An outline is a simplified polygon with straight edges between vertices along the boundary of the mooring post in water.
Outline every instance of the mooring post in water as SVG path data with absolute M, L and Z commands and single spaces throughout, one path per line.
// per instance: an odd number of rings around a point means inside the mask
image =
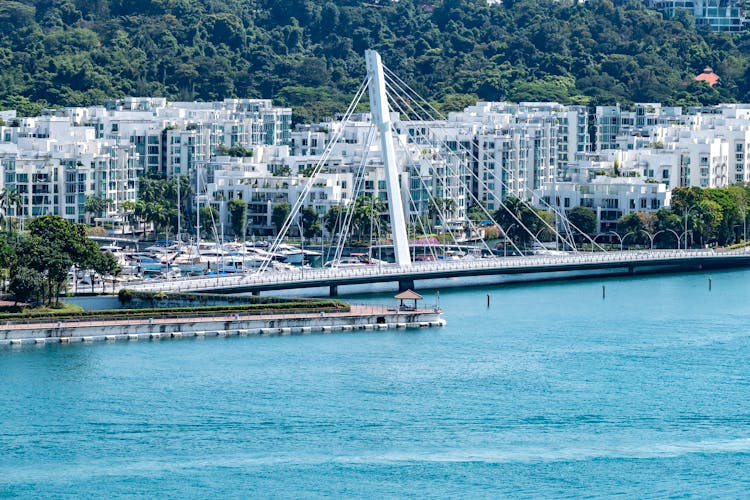
M 487 306 L 489 309 L 490 305 L 490 294 L 487 294 Z
M 602 285 L 602 299 L 605 299 L 606 297 L 606 286 L 604 285 Z
M 710 276 L 708 279 L 708 288 L 710 292 L 712 288 L 712 279 Z

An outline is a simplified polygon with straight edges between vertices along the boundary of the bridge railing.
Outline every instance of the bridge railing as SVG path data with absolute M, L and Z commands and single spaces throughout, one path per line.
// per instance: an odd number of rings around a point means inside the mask
M 335 268 L 299 269 L 232 276 L 192 277 L 134 282 L 124 284 L 116 288 L 128 288 L 178 292 L 219 288 L 238 288 L 256 285 L 285 283 L 290 282 L 313 282 L 355 277 L 382 276 L 406 276 L 411 277 L 444 271 L 538 267 L 578 264 L 624 263 L 691 258 L 706 258 L 748 255 L 744 249 L 721 252 L 701 249 L 699 250 L 645 250 L 598 253 L 573 253 L 562 255 L 543 255 L 483 258 L 432 262 L 415 262 L 408 268 L 401 268 L 391 264 L 346 268 Z

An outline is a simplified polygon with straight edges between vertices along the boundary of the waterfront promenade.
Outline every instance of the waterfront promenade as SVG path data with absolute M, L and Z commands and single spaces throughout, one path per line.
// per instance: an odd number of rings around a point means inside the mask
M 391 264 L 350 267 L 306 269 L 237 275 L 183 278 L 168 280 L 151 280 L 118 285 L 115 289 L 125 288 L 142 291 L 154 291 L 175 292 L 196 291 L 227 293 L 241 293 L 328 287 L 332 296 L 338 295 L 338 287 L 379 283 L 397 283 L 399 290 L 450 286 L 449 278 L 467 278 L 452 286 L 472 284 L 470 278 L 489 277 L 483 283 L 516 281 L 537 281 L 574 277 L 643 273 L 692 271 L 704 269 L 750 267 L 750 253 L 743 249 L 728 251 L 700 250 L 653 250 L 587 253 L 582 252 L 562 254 L 488 258 L 427 262 L 416 262 L 404 268 Z
M 0 329 L 0 346 L 7 345 L 130 340 L 156 340 L 164 338 L 179 338 L 186 337 L 302 334 L 306 333 L 442 326 L 441 311 L 435 308 L 400 309 L 395 307 L 372 305 L 350 305 L 349 310 L 321 312 L 254 314 L 242 313 L 193 315 L 162 317 L 144 318 L 132 318 L 67 320 L 21 321 L 6 322 Z

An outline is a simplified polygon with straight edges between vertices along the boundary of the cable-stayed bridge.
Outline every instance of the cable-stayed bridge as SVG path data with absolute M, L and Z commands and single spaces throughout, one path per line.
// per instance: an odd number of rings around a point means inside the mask
M 335 131 L 269 250 L 267 258 L 255 272 L 236 276 L 201 277 L 131 283 L 121 287 L 139 290 L 239 292 L 259 293 L 276 291 L 326 288 L 328 294 L 335 295 L 342 291 L 375 291 L 379 289 L 435 288 L 576 277 L 683 271 L 750 266 L 750 255 L 743 249 L 736 251 L 689 250 L 607 251 L 593 238 L 570 222 L 564 211 L 537 198 L 523 179 L 513 179 L 505 172 L 480 174 L 471 165 L 479 160 L 472 151 L 459 145 L 449 145 L 441 135 L 430 132 L 426 127 L 413 135 L 409 144 L 393 133 L 395 116 L 419 114 L 423 123 L 435 122 L 434 110 L 394 74 L 382 66 L 379 55 L 373 51 L 366 51 L 368 73 L 341 121 L 346 124 L 367 90 L 370 99 L 371 127 L 366 139 L 360 165 L 356 170 L 353 200 L 363 189 L 368 154 L 376 150 L 384 172 L 387 201 L 387 225 L 395 262 L 353 266 L 344 265 L 341 257 L 350 236 L 355 202 L 341 211 L 337 244 L 328 267 L 275 270 L 272 265 L 273 256 L 285 240 L 290 230 L 299 224 L 299 216 L 318 175 L 325 170 L 329 158 L 344 128 Z M 497 229 L 514 255 L 526 253 L 509 234 L 525 233 L 524 243 L 548 248 L 539 238 L 543 232 L 558 250 L 551 255 L 530 255 L 519 257 L 498 257 L 484 240 L 479 240 L 476 254 L 490 257 L 468 256 L 462 260 L 440 259 L 448 256 L 445 249 L 466 244 L 466 237 L 482 233 L 475 222 L 454 206 L 462 200 L 471 204 L 491 226 Z M 427 235 L 434 229 L 419 214 L 417 203 L 429 204 L 443 231 L 443 238 L 430 247 L 431 262 L 413 262 L 408 232 Z M 424 189 L 425 200 L 415 200 L 402 181 L 404 161 L 408 162 L 411 155 L 420 156 L 419 161 L 428 164 L 427 173 L 433 189 Z M 493 213 L 472 189 L 457 180 L 477 186 L 498 183 L 528 190 L 523 198 L 509 203 L 490 189 L 482 190 L 500 209 Z M 688 235 L 687 226 L 682 236 L 674 231 L 678 248 Z M 543 204 L 549 217 L 544 217 L 530 203 Z M 584 253 L 577 248 L 582 243 L 593 251 Z M 448 156 L 450 160 L 438 159 L 437 151 Z M 389 100 L 389 91 L 403 94 Z
M 367 267 L 299 269 L 232 276 L 198 277 L 126 284 L 123 288 L 147 291 L 182 292 L 252 293 L 310 289 L 314 295 L 348 293 L 413 289 L 433 289 L 561 279 L 606 276 L 618 276 L 750 267 L 750 253 L 743 249 L 723 252 L 708 250 L 649 250 L 637 251 L 577 253 L 448 261 L 444 262 L 418 262 L 406 268 L 393 264 L 371 265 Z

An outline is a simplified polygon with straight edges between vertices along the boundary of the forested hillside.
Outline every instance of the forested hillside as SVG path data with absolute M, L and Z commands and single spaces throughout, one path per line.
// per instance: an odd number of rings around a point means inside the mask
M 401 0 L 395 4 L 381 0 L 381 5 L 351 1 L 291 0 L 1 0 L 0 5 L 0 108 L 16 108 L 23 114 L 33 114 L 43 105 L 93 105 L 109 98 L 129 95 L 160 96 L 184 100 L 209 100 L 230 97 L 272 97 L 276 103 L 294 106 L 297 120 L 316 119 L 342 109 L 364 75 L 363 50 L 371 47 L 381 52 L 385 63 L 414 88 L 446 109 L 455 109 L 475 100 L 555 100 L 568 103 L 661 102 L 672 104 L 711 104 L 721 101 L 750 101 L 750 34 L 717 34 L 698 30 L 689 14 L 670 21 L 636 1 L 616 6 L 609 0 L 593 0 L 583 4 L 562 0 L 506 0 L 503 5 L 488 5 L 482 0 Z M 712 66 L 723 84 L 717 89 L 689 81 L 707 65 Z

